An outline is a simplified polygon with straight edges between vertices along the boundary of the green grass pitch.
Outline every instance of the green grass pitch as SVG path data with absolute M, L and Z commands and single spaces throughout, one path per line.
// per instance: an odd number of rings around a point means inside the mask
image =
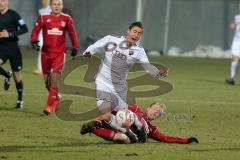
M 24 65 L 23 73 L 24 89 L 24 108 L 20 110 L 13 109 L 16 101 L 16 96 L 15 86 L 12 79 L 9 91 L 4 91 L 0 88 L 0 160 L 63 160 L 75 159 L 84 160 L 101 160 L 112 159 L 117 160 L 123 159 L 140 160 L 159 159 L 163 160 L 167 159 L 200 160 L 235 160 L 240 158 L 240 103 L 239 99 L 240 95 L 240 81 L 238 81 L 236 86 L 225 85 L 224 80 L 229 76 L 229 66 L 230 60 L 222 59 L 210 59 L 159 57 L 152 57 L 151 61 L 166 64 L 169 68 L 169 77 L 164 80 L 173 84 L 174 88 L 170 93 L 156 97 L 142 98 L 137 98 L 137 103 L 144 108 L 148 104 L 156 100 L 164 102 L 167 106 L 167 118 L 161 118 L 155 121 L 155 123 L 163 133 L 174 136 L 184 137 L 197 136 L 201 144 L 193 145 L 185 145 L 160 143 L 150 140 L 145 144 L 135 144 L 125 145 L 115 144 L 103 140 L 93 135 L 80 136 L 79 131 L 80 127 L 83 122 L 77 121 L 64 121 L 54 116 L 47 117 L 42 114 L 42 110 L 48 96 L 41 77 L 32 75 L 32 71 L 36 68 L 37 54 L 29 49 L 23 49 Z M 78 96 L 63 95 L 63 99 L 73 99 L 74 103 L 70 112 L 77 113 L 86 111 L 96 106 L 94 98 Z M 84 67 L 75 71 L 65 80 L 69 83 L 80 86 L 92 87 L 94 83 L 89 83 L 83 82 L 82 78 L 85 73 Z M 177 119 L 176 115 L 185 115 L 183 119 Z M 7 63 L 3 68 L 10 68 Z

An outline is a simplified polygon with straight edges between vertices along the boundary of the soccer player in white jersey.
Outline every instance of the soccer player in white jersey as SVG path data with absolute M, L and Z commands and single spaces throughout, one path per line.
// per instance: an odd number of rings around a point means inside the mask
M 130 25 L 126 36 L 120 37 L 116 37 L 109 35 L 104 37 L 93 44 L 87 48 L 83 55 L 86 57 L 90 57 L 96 53 L 103 53 L 104 57 L 95 80 L 97 94 L 97 104 L 99 111 L 103 116 L 102 117 L 109 122 L 110 126 L 125 133 L 129 136 L 128 130 L 122 128 L 116 123 L 116 119 L 115 115 L 112 115 L 111 112 L 113 110 L 117 111 L 128 107 L 127 101 L 127 75 L 129 70 L 134 63 L 140 63 L 146 71 L 148 73 L 154 77 L 158 78 L 161 76 L 165 77 L 168 73 L 168 69 L 166 68 L 160 70 L 150 64 L 147 56 L 143 48 L 136 43 L 140 40 L 144 30 L 141 22 L 135 22 Z M 136 119 L 135 124 L 138 129 L 142 130 L 141 123 Z
M 41 50 L 43 43 L 43 38 L 42 31 L 40 31 L 38 38 L 40 49 L 38 54 L 37 69 L 33 71 L 33 74 L 40 75 L 42 75 L 42 71 L 41 56 Z M 51 13 L 52 10 L 50 6 L 50 0 L 41 0 L 41 7 L 38 11 L 39 16 L 40 15 L 42 15 L 46 14 Z
M 235 33 L 232 44 L 231 48 L 232 58 L 230 74 L 230 79 L 227 79 L 226 82 L 227 83 L 231 85 L 235 85 L 235 83 L 237 72 L 238 64 L 240 57 L 240 14 L 239 14 L 235 16 L 235 18 L 234 22 L 230 23 L 229 28 L 231 29 L 235 29 Z

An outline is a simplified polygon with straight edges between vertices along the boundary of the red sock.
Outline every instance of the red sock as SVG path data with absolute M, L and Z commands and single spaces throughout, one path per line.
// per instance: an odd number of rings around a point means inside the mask
M 92 131 L 92 133 L 106 140 L 111 140 L 109 141 L 113 140 L 114 136 L 115 136 L 115 132 L 109 129 L 103 128 L 94 128 Z
M 48 106 L 52 106 L 55 100 L 58 100 L 58 88 L 54 87 L 51 87 L 49 91 L 49 94 L 47 104 Z

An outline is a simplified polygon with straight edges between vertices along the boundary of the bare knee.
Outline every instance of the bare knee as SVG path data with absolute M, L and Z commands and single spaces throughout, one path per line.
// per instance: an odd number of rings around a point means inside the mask
M 117 132 L 113 138 L 113 141 L 122 143 L 127 144 L 131 143 L 130 142 L 130 139 L 123 133 L 118 132 L 118 134 Z

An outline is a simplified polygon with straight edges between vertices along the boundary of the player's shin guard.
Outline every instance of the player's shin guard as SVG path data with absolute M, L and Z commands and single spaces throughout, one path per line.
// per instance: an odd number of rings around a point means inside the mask
M 11 78 L 10 77 L 9 73 L 0 66 L 0 75 L 2 75 L 7 78 Z
M 48 101 L 47 102 L 47 106 L 51 106 L 52 107 L 52 111 L 55 112 L 56 108 L 57 107 L 59 103 L 58 92 L 58 88 L 54 87 L 51 87 L 49 91 Z
M 21 81 L 17 82 L 16 83 L 16 87 L 18 95 L 18 101 L 22 101 L 23 89 L 23 82 Z

